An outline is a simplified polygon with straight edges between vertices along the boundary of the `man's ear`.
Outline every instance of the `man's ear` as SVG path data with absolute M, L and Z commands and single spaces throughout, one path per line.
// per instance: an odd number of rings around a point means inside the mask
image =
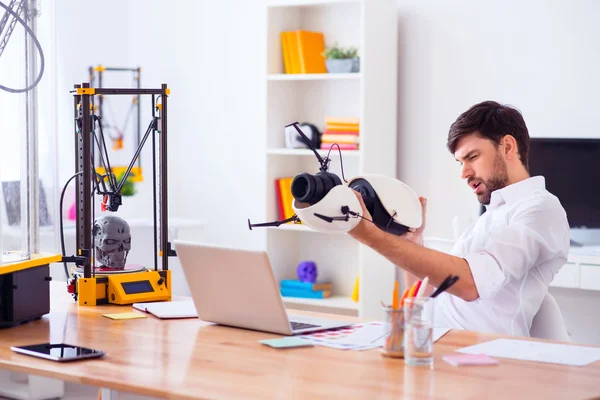
M 516 140 L 513 135 L 506 135 L 502 138 L 501 143 L 503 150 L 504 156 L 509 160 L 519 157 L 518 152 L 518 148 Z

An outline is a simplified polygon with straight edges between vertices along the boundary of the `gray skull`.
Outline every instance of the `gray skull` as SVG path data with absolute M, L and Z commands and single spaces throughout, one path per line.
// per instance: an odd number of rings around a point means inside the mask
M 115 269 L 124 269 L 128 253 L 131 248 L 131 237 L 130 228 L 127 222 L 121 218 L 109 215 L 97 219 L 94 224 L 93 233 L 97 260 L 105 267 Z

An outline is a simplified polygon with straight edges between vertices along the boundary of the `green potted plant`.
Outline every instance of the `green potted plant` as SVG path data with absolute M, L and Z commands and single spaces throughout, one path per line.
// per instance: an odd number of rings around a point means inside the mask
M 124 196 L 133 196 L 136 192 L 135 183 L 130 175 L 126 180 L 121 190 L 121 195 Z M 120 183 L 124 175 L 124 172 L 115 175 L 118 184 L 119 183 Z
M 323 54 L 326 60 L 326 65 L 328 73 L 352 73 L 359 72 L 360 66 L 358 54 L 358 50 L 354 47 L 346 47 L 348 48 L 341 47 L 336 44 L 333 47 L 327 48 Z

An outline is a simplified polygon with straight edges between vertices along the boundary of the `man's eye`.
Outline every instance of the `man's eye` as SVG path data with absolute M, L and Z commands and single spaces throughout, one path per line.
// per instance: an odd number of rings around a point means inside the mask
M 474 155 L 470 157 L 470 160 L 472 160 L 476 159 L 478 155 Z
M 117 242 L 116 240 L 112 239 L 107 239 L 106 238 L 105 243 L 109 245 L 116 244 Z
M 130 243 L 131 241 L 131 239 L 129 238 L 127 239 L 126 240 L 125 238 L 124 243 Z

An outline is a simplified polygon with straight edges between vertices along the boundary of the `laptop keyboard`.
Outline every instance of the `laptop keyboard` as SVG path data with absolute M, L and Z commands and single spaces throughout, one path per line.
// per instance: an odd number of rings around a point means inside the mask
M 321 326 L 319 325 L 315 325 L 306 323 L 296 322 L 291 321 L 290 323 L 291 323 L 292 330 L 298 330 L 312 328 L 316 328 Z

